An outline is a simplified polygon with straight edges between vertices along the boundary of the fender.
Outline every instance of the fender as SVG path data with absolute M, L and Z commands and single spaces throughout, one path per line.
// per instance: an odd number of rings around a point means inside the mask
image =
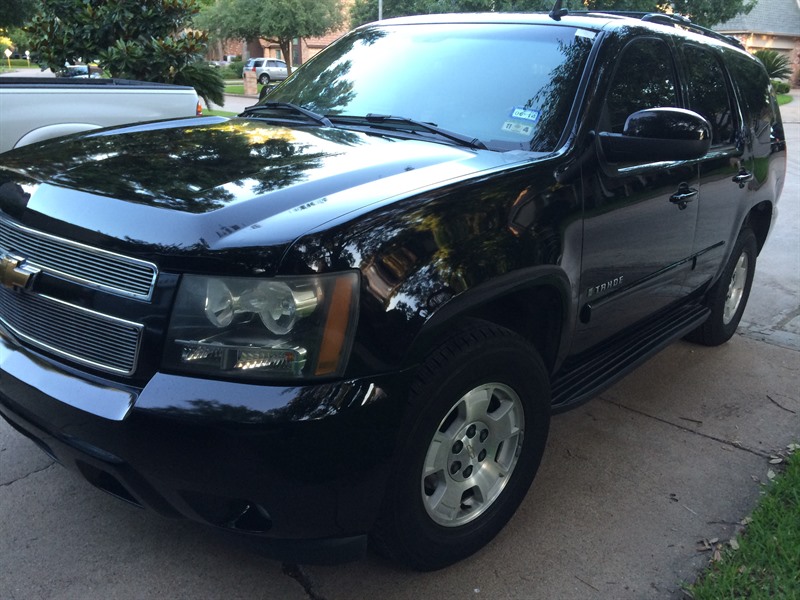
M 566 356 L 576 318 L 575 311 L 571 309 L 572 285 L 567 274 L 561 267 L 553 265 L 539 265 L 513 271 L 476 285 L 442 304 L 428 317 L 411 344 L 408 355 L 409 361 L 417 362 L 434 346 L 441 342 L 448 334 L 464 324 L 465 318 L 477 318 L 491 321 L 508 327 L 534 343 L 551 372 L 555 372 Z M 510 302 L 517 302 L 521 299 L 528 298 L 535 302 L 548 298 L 558 302 L 560 319 L 554 320 L 551 313 L 539 320 L 536 314 L 527 315 L 546 330 L 537 337 L 534 332 L 528 329 L 526 315 L 502 314 L 502 309 Z

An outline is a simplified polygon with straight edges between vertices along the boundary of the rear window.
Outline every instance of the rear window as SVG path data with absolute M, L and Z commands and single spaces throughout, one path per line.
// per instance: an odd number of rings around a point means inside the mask
M 727 64 L 736 82 L 743 105 L 745 122 L 752 135 L 762 143 L 769 144 L 773 116 L 770 93 L 770 80 L 764 68 L 754 60 L 738 54 L 730 53 L 727 57 Z

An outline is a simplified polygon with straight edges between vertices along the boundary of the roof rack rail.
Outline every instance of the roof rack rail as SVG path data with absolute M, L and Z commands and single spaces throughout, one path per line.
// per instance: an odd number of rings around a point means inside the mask
M 676 14 L 671 15 L 662 13 L 647 13 L 640 18 L 644 21 L 653 22 L 664 24 L 683 27 L 691 31 L 737 47 L 741 49 L 745 49 L 742 43 L 734 37 L 721 34 L 705 27 L 692 23 L 690 19 L 682 15 Z
M 603 14 L 633 18 L 648 22 L 656 23 L 669 26 L 677 27 L 681 27 L 688 30 L 742 49 L 745 49 L 742 43 L 734 37 L 721 34 L 705 27 L 692 23 L 688 17 L 678 14 L 671 14 L 652 12 L 622 11 L 587 11 L 596 14 Z

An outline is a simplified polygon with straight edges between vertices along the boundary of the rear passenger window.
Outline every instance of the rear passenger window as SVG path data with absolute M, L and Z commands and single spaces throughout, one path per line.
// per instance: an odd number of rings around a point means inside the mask
M 773 118 L 769 86 L 770 82 L 765 70 L 753 60 L 737 54 L 731 54 L 726 62 L 737 85 L 745 114 L 745 122 L 752 138 L 766 144 L 770 143 L 770 130 Z
M 606 99 L 601 130 L 616 133 L 622 133 L 627 116 L 637 111 L 650 108 L 678 106 L 673 65 L 669 46 L 659 38 L 643 38 L 634 41 L 625 48 L 617 62 L 613 79 Z
M 718 59 L 711 51 L 695 46 L 689 45 L 685 47 L 686 67 L 689 82 L 689 108 L 700 114 L 708 120 L 712 128 L 712 147 L 732 143 L 735 137 L 735 126 L 728 87 L 724 72 Z

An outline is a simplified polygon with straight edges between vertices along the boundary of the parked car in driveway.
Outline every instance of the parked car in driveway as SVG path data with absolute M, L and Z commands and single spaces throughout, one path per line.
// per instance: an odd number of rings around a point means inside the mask
M 273 81 L 284 81 L 288 76 L 288 71 L 286 63 L 282 60 L 269 58 L 251 58 L 245 63 L 242 73 L 243 79 L 246 71 L 250 71 L 254 72 L 259 83 L 265 85 Z
M 44 451 L 103 491 L 166 516 L 190 518 L 261 543 L 282 560 L 306 562 L 352 559 L 371 546 L 417 569 L 438 569 L 477 552 L 505 526 L 528 492 L 545 449 L 551 412 L 566 410 L 595 396 L 672 342 L 685 336 L 704 345 L 720 345 L 733 336 L 748 300 L 757 259 L 774 221 L 785 175 L 786 147 L 779 113 L 764 67 L 735 42 L 677 17 L 657 14 L 491 14 L 413 16 L 363 26 L 337 41 L 237 118 L 207 117 L 110 128 L 0 154 L 0 414 Z

